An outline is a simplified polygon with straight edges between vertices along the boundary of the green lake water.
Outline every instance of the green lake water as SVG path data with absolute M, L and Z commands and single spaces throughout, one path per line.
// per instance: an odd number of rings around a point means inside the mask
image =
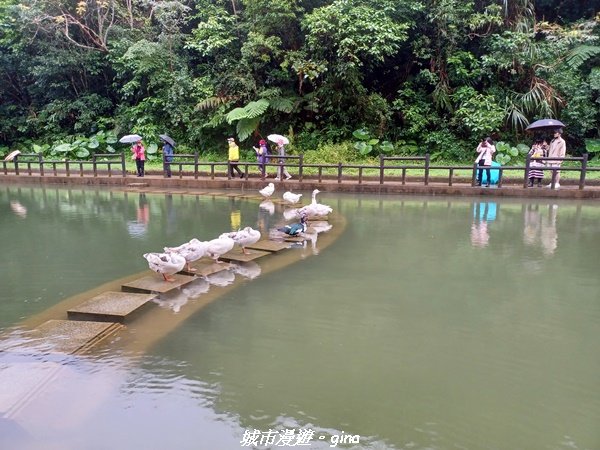
M 223 293 L 145 346 L 142 328 L 134 324 L 90 356 L 58 358 L 55 354 L 35 355 L 22 350 L 0 352 L 0 376 L 50 361 L 62 371 L 8 421 L 0 422 L 0 445 L 3 427 L 13 449 L 242 449 L 251 431 L 264 440 L 253 448 L 286 448 L 267 439 L 269 430 L 278 437 L 314 434 L 303 448 L 332 448 L 337 440 L 348 439 L 337 448 L 376 449 L 599 449 L 600 445 L 600 280 L 597 263 L 600 252 L 600 202 L 406 197 L 320 193 L 319 199 L 347 221 L 338 238 L 323 249 L 324 234 L 305 247 L 286 250 L 303 256 L 292 264 L 260 273 L 260 259 L 255 276 L 225 288 L 212 284 L 195 299 L 156 306 L 165 317 L 183 315 L 206 295 Z M 148 270 L 142 254 L 197 237 L 204 240 L 241 225 L 266 230 L 282 222 L 282 208 L 276 204 L 272 215 L 256 201 L 207 196 L 152 194 L 0 186 L 0 235 L 2 239 L 0 266 L 0 329 L 8 342 L 21 340 L 16 348 L 27 347 L 18 334 L 22 323 L 66 299 L 110 281 Z M 11 394 L 0 386 L 0 403 Z

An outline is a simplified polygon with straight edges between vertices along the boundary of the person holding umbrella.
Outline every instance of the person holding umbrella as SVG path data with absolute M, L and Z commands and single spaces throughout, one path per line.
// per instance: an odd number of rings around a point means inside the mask
M 548 153 L 548 158 L 564 158 L 566 154 L 566 144 L 562 136 L 562 128 L 558 128 L 554 130 L 554 138 L 551 142 L 549 146 Z M 557 161 L 548 161 L 547 165 L 551 167 L 556 167 L 560 168 L 563 161 L 559 160 Z M 556 190 L 560 188 L 560 170 L 556 170 L 555 186 Z M 552 182 L 545 187 L 550 188 L 552 187 Z
M 137 142 L 135 142 L 132 146 L 133 159 L 135 160 L 137 172 L 137 177 L 143 177 L 145 172 L 145 149 L 140 138 Z
M 163 143 L 163 166 L 165 177 L 169 178 L 172 176 L 171 169 L 171 163 L 173 160 L 175 141 L 167 135 L 163 134 L 164 135 L 158 135 Z
M 277 149 L 279 156 L 286 156 L 285 145 L 290 143 L 287 137 L 277 134 L 272 134 L 267 137 L 270 141 L 277 143 Z M 281 180 L 285 174 L 287 180 L 293 178 L 285 168 L 283 164 L 285 161 L 285 157 L 284 159 L 280 159 L 280 163 L 278 171 L 277 176 L 274 180 Z

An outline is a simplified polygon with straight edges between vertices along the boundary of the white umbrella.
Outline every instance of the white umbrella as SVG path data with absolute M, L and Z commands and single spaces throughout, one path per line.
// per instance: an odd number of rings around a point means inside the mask
M 277 134 L 272 134 L 267 137 L 268 139 L 269 140 L 278 144 L 281 143 L 285 145 L 289 144 L 289 140 L 287 137 Z
M 14 151 L 8 154 L 4 159 L 4 161 L 10 161 L 14 160 L 14 158 L 18 155 L 22 153 L 18 150 L 14 150 Z
M 132 135 L 126 135 L 119 139 L 119 142 L 122 143 L 133 143 L 142 140 L 142 138 L 140 135 L 134 134 L 130 134 Z

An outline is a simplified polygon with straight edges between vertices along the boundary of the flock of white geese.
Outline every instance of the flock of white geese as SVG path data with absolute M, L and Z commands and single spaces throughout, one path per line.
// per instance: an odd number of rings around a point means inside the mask
M 216 263 L 220 263 L 219 258 L 224 254 L 232 250 L 235 245 L 240 246 L 244 254 L 248 254 L 246 247 L 258 242 L 261 237 L 261 232 L 249 226 L 236 231 L 223 233 L 213 240 L 201 241 L 195 238 L 176 247 L 165 247 L 163 252 L 144 253 L 143 257 L 147 260 L 150 269 L 162 275 L 165 281 L 170 282 L 175 281 L 171 276 L 185 268 L 189 273 L 197 270 L 189 265 L 205 256 L 212 258 Z M 285 216 L 287 220 L 294 218 L 301 218 L 300 224 L 291 225 L 277 229 L 286 234 L 299 235 L 307 231 L 305 223 L 308 217 L 320 217 L 325 216 L 332 212 L 332 208 L 326 205 L 317 202 L 316 196 L 320 191 L 316 188 L 312 193 L 312 202 L 305 206 L 288 210 Z M 295 194 L 288 191 L 283 194 L 283 200 L 289 204 L 298 204 L 303 194 Z M 270 183 L 265 188 L 258 190 L 265 199 L 270 199 L 275 191 L 274 183 Z

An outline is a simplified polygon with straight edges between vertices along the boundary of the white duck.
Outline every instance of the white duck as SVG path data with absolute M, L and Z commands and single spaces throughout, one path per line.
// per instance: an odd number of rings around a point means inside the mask
M 158 273 L 162 274 L 164 279 L 169 282 L 175 281 L 175 278 L 168 278 L 167 275 L 172 275 L 182 270 L 186 266 L 186 261 L 184 257 L 176 253 L 147 253 L 142 256 L 148 261 L 150 269 Z
M 165 247 L 164 250 L 167 253 L 176 253 L 182 256 L 186 259 L 186 270 L 193 272 L 197 270 L 194 268 L 190 267 L 190 263 L 195 261 L 203 257 L 206 253 L 208 246 L 208 241 L 200 241 L 194 238 L 189 241 L 177 247 Z
M 299 202 L 302 196 L 302 194 L 296 194 L 289 191 L 288 191 L 283 194 L 283 199 L 287 202 L 291 204 L 295 204 Z
M 269 198 L 273 195 L 275 188 L 274 184 L 273 183 L 269 183 L 267 186 L 262 189 L 259 190 L 260 194 L 264 196 L 262 197 Z
M 241 247 L 244 254 L 249 254 L 245 247 L 252 244 L 256 243 L 261 237 L 260 231 L 254 229 L 248 226 L 243 229 L 234 232 L 226 233 L 222 234 L 220 237 L 227 236 L 234 240 L 236 244 L 237 244 Z
M 332 213 L 332 209 L 330 206 L 318 203 L 317 204 L 316 196 L 320 191 L 316 188 L 312 193 L 312 202 L 308 205 L 301 208 L 298 211 L 299 214 L 305 214 L 309 216 L 325 216 L 330 213 Z
M 298 208 L 288 208 L 283 211 L 284 220 L 289 221 L 295 220 L 299 217 L 301 217 L 300 213 Z
M 208 241 L 208 245 L 206 253 L 208 256 L 215 260 L 216 263 L 221 263 L 218 258 L 222 255 L 230 251 L 235 245 L 235 241 L 231 238 L 225 234 L 218 237 L 219 238 Z

